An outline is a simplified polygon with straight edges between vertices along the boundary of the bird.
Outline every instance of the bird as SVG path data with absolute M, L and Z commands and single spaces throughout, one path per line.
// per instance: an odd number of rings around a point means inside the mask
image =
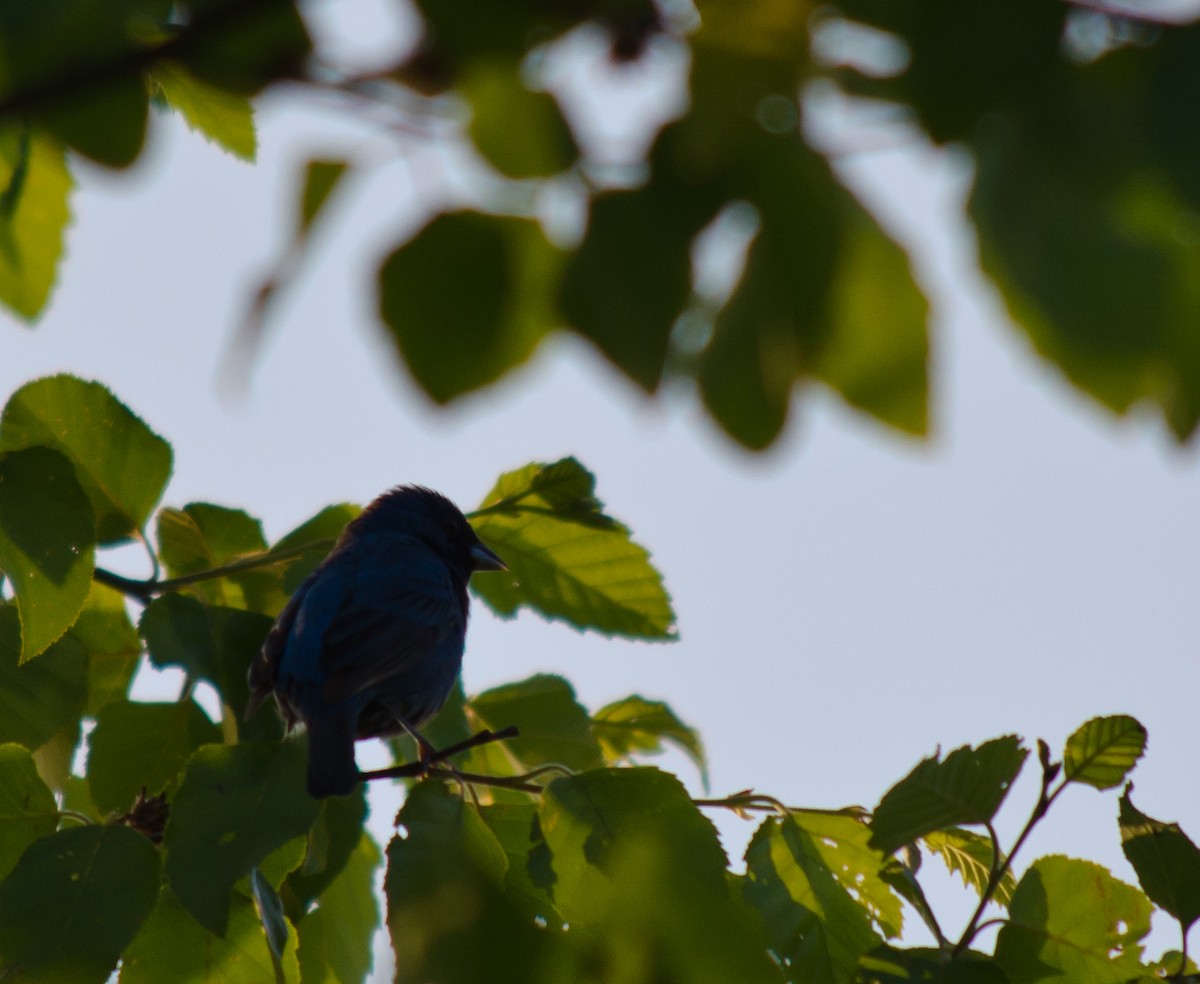
M 248 671 L 247 719 L 273 694 L 288 734 L 306 727 L 308 748 L 307 789 L 314 798 L 349 795 L 361 780 L 353 752 L 356 740 L 408 733 L 416 740 L 424 762 L 436 751 L 417 729 L 441 709 L 461 672 L 469 607 L 467 584 L 473 572 L 508 570 L 502 559 L 481 541 L 462 512 L 444 495 L 419 485 L 400 485 L 380 495 L 347 525 L 332 551 L 301 584 L 283 608 Z

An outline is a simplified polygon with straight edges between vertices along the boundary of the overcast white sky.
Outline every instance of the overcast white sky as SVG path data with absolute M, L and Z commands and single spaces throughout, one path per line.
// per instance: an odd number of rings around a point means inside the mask
M 173 121 L 160 121 L 137 168 L 116 176 L 83 166 L 62 282 L 47 316 L 33 331 L 0 314 L 0 396 L 36 376 L 65 370 L 102 381 L 174 445 L 177 464 L 165 502 L 209 501 L 246 508 L 276 537 L 332 501 L 366 501 L 389 485 L 412 481 L 439 488 L 469 509 L 503 469 L 573 453 L 598 474 L 600 496 L 654 554 L 676 602 L 682 639 L 672 646 L 613 643 L 526 615 L 504 624 L 477 607 L 466 658 L 466 683 L 472 691 L 539 671 L 564 673 L 591 707 L 631 692 L 668 699 L 707 741 L 715 795 L 753 787 L 800 806 L 871 805 L 925 754 L 1013 732 L 1060 747 L 1068 732 L 1093 715 L 1130 712 L 1150 728 L 1150 755 L 1135 773 L 1138 807 L 1200 836 L 1200 799 L 1191 780 L 1200 729 L 1194 709 L 1196 584 L 1200 583 L 1200 475 L 1193 451 L 1177 449 L 1155 421 L 1115 421 L 1072 390 L 1009 329 L 978 274 L 957 210 L 967 175 L 958 159 L 907 146 L 858 156 L 846 166 L 917 245 L 921 277 L 935 293 L 935 435 L 925 444 L 900 438 L 817 392 L 800 399 L 785 438 L 768 455 L 750 456 L 721 438 L 684 392 L 650 403 L 576 340 L 551 341 L 520 374 L 448 411 L 436 411 L 396 370 L 374 324 L 371 277 L 382 249 L 412 222 L 413 170 L 398 163 L 355 185 L 335 213 L 301 287 L 280 307 L 247 397 L 233 403 L 219 394 L 218 369 L 252 284 L 277 254 L 289 226 L 298 163 L 311 153 L 378 153 L 386 144 L 317 110 L 298 111 L 272 99 L 261 114 L 259 165 L 237 163 Z M 1079 788 L 1061 800 L 1022 860 L 1056 851 L 1098 860 L 1133 882 L 1119 850 L 1115 797 Z M 381 5 L 347 1 L 327 6 L 367 37 L 377 35 Z M 1035 794 L 1034 767 L 1014 792 L 1000 828 L 1011 840 Z M 733 817 L 717 818 L 735 854 L 751 827 Z M 948 888 L 937 896 L 965 918 L 967 908 Z

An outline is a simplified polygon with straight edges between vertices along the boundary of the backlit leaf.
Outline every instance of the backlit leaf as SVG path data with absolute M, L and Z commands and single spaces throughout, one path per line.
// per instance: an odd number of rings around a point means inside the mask
M 1063 760 L 1064 772 L 1067 780 L 1085 783 L 1100 789 L 1109 789 L 1119 784 L 1133 768 L 1144 752 L 1147 738 L 1147 730 L 1136 720 L 1126 714 L 1092 719 L 1076 730 L 1068 739 Z

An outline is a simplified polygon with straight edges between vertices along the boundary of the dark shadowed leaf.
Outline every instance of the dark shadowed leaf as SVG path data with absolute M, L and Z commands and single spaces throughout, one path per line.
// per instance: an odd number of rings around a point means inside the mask
M 166 873 L 174 893 L 202 925 L 219 935 L 225 933 L 233 885 L 273 851 L 295 838 L 307 834 L 318 813 L 318 803 L 306 793 L 304 778 L 306 759 L 302 743 L 292 741 L 280 743 L 249 743 L 232 746 L 204 746 L 191 758 L 173 803 L 163 842 L 167 852 Z
M 1200 916 L 1200 850 L 1177 824 L 1158 821 L 1143 814 L 1134 807 L 1130 798 L 1131 787 L 1127 787 L 1120 800 L 1119 819 L 1123 850 L 1148 897 L 1180 922 L 1185 933 Z
M 194 979 L 231 984 L 258 984 L 275 981 L 272 956 L 253 902 L 237 891 L 233 894 L 226 931 L 223 936 L 211 932 L 198 923 L 168 887 L 164 887 L 156 906 L 123 956 L 119 984 L 156 984 L 183 979 L 182 974 L 192 969 L 205 975 Z M 301 979 L 297 961 L 293 939 L 282 961 L 285 982 L 293 984 Z
M 548 296 L 560 262 L 560 252 L 549 244 L 533 220 L 490 216 L 474 212 L 453 212 L 440 215 L 385 260 L 379 274 L 381 317 L 399 354 L 418 383 L 439 404 L 488 384 L 527 359 L 554 324 Z
M 101 164 L 116 168 L 124 168 L 133 163 L 140 154 L 145 137 L 148 113 L 148 95 L 144 81 L 138 73 L 127 72 L 101 79 L 88 86 L 69 90 L 51 103 L 49 108 L 38 114 L 37 122 L 75 150 Z
M 888 854 L 902 846 L 935 831 L 963 824 L 982 824 L 990 821 L 1003 801 L 1027 754 L 1017 736 L 1004 736 L 975 747 L 965 746 L 953 751 L 942 761 L 939 754 L 921 761 L 911 773 L 886 793 L 872 815 L 872 846 Z
M 579 628 L 638 638 L 673 639 L 675 635 L 674 614 L 659 572 L 651 565 L 648 552 L 633 541 L 627 528 L 604 514 L 593 493 L 595 479 L 573 458 L 550 464 L 532 464 L 501 476 L 470 520 L 481 538 L 504 559 L 511 572 L 476 576 L 470 587 L 502 616 L 513 616 L 520 607 L 529 607 L 548 618 L 559 618 Z
M 579 704 L 569 683 L 561 677 L 550 675 L 537 675 L 523 681 L 501 686 L 480 694 L 469 701 L 469 710 L 482 726 L 496 730 L 515 724 L 521 735 L 502 744 L 517 761 L 517 771 L 524 771 L 546 763 L 557 763 L 577 771 L 599 767 L 602 763 L 600 751 L 586 710 Z
M 1134 718 L 1124 715 L 1093 718 L 1076 730 L 1068 739 L 1063 759 L 1064 771 L 1067 780 L 1089 784 L 1099 789 L 1110 789 L 1120 784 L 1144 753 L 1147 737 L 1146 729 Z
M 155 64 L 151 77 L 169 106 L 182 115 L 190 127 L 230 153 L 247 161 L 254 161 L 257 146 L 252 105 L 247 98 L 217 88 L 193 75 L 182 63 L 170 61 L 160 61 Z
M 20 631 L 16 609 L 10 604 L 0 606 L 0 742 L 12 741 L 36 750 L 65 729 L 77 723 L 84 710 L 87 691 L 87 655 L 83 647 L 72 634 L 66 635 L 36 659 L 20 663 Z
M 55 140 L 26 126 L 9 124 L 0 127 L 0 301 L 25 320 L 32 320 L 41 313 L 50 295 L 62 250 L 64 230 L 70 214 L 67 202 L 73 181 L 66 165 L 64 148 Z
M 306 235 L 319 216 L 348 169 L 348 163 L 343 160 L 309 160 L 306 165 L 297 221 L 297 236 Z
M 1009 921 L 1002 926 L 996 942 L 995 960 L 1012 984 L 1031 984 L 1053 978 L 1078 984 L 1119 984 L 1142 974 L 1140 940 L 1147 934 L 1152 906 L 1140 891 L 1112 877 L 1106 869 L 1093 863 L 1060 856 L 1047 856 L 1036 861 L 1020 880 L 1009 906 Z
M 549 927 L 560 928 L 565 924 L 552 899 L 553 873 L 549 871 L 550 857 L 540 830 L 537 804 L 528 801 L 521 803 L 495 803 L 481 807 L 480 815 L 500 844 L 509 860 L 505 878 L 505 892 L 513 905 L 522 907 L 529 919 L 541 918 Z
M 373 961 L 373 938 L 380 921 L 380 912 L 374 889 L 374 881 L 382 856 L 379 848 L 370 835 L 361 838 L 346 865 L 322 893 L 319 907 L 304 917 L 297 927 L 299 938 L 299 956 L 303 983 L 355 984 L 367 980 Z
M 66 455 L 75 467 L 76 475 L 94 509 L 97 543 L 106 544 L 128 539 L 145 527 L 172 471 L 172 448 L 103 385 L 68 375 L 57 375 L 30 382 L 15 392 L 6 405 L 0 423 L 0 450 L 16 450 L 41 445 L 52 447 Z
M 238 9 L 237 16 L 230 17 L 224 4 L 213 0 L 203 0 L 193 6 L 198 12 L 193 14 L 192 25 L 203 19 L 203 28 L 194 42 L 187 47 L 185 62 L 193 74 L 221 89 L 242 95 L 254 95 L 271 81 L 296 75 L 303 60 L 311 50 L 311 39 L 294 0 L 260 0 L 251 6 Z
M 957 957 L 949 958 L 935 949 L 919 947 L 903 949 L 882 947 L 864 956 L 860 961 L 861 975 L 858 979 L 873 984 L 1010 984 L 1004 973 L 991 962 L 990 956 L 973 951 L 967 951 Z
M 308 834 L 303 863 L 288 874 L 281 891 L 287 913 L 294 922 L 299 922 L 309 910 L 312 903 L 342 871 L 357 848 L 363 836 L 363 826 L 367 811 L 365 785 L 361 786 L 349 796 L 330 797 L 321 801 L 319 814 Z
M 700 770 L 703 783 L 707 787 L 707 762 L 701 740 L 697 731 L 683 723 L 665 702 L 647 700 L 639 695 L 631 696 L 609 704 L 597 711 L 592 719 L 593 729 L 606 761 L 612 763 L 624 761 L 637 754 L 659 752 L 667 740 L 684 751 Z
M 27 660 L 46 650 L 76 620 L 88 596 L 94 565 L 94 523 L 92 509 L 69 460 L 58 452 L 42 446 L 0 454 L 0 569 L 12 584 L 20 617 L 21 661 Z
M 103 984 L 156 902 L 160 876 L 158 854 L 151 842 L 137 832 L 123 826 L 87 826 L 68 828 L 32 844 L 0 887 L 0 966 L 20 980 L 55 982 L 59 984 Z
M 157 667 L 178 666 L 193 677 L 207 680 L 216 688 L 225 703 L 233 709 L 242 738 L 277 738 L 282 732 L 280 721 L 269 709 L 261 710 L 249 722 L 242 719 L 249 694 L 246 670 L 260 649 L 273 622 L 268 616 L 239 609 L 208 605 L 186 595 L 167 594 L 153 600 L 144 611 L 139 624 L 139 631 L 146 643 L 151 661 Z
M 0 882 L 6 877 L 30 844 L 53 833 L 57 827 L 59 814 L 53 794 L 39 776 L 32 756 L 28 749 L 13 743 L 0 744 Z
M 150 796 L 172 789 L 188 758 L 201 745 L 222 742 L 221 731 L 192 699 L 167 703 L 134 703 L 126 701 L 111 703 L 101 710 L 89 739 L 88 778 L 93 802 L 102 813 L 125 812 L 142 789 Z
M 70 632 L 88 650 L 87 713 L 92 716 L 110 702 L 124 698 L 137 667 L 141 652 L 141 642 L 128 613 L 124 596 L 114 589 L 93 581 L 86 603 Z

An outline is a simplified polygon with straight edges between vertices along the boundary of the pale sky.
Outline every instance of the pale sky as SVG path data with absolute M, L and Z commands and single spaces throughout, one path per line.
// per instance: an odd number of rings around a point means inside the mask
M 962 160 L 905 143 L 846 160 L 847 171 L 917 248 L 920 279 L 934 294 L 934 435 L 924 444 L 895 435 L 816 390 L 799 397 L 786 435 L 770 453 L 754 457 L 727 442 L 682 390 L 649 402 L 581 342 L 564 336 L 545 344 L 526 369 L 448 411 L 437 410 L 399 373 L 375 323 L 372 278 L 378 259 L 413 221 L 414 195 L 430 195 L 428 158 L 388 165 L 346 189 L 299 287 L 280 306 L 245 398 L 222 396 L 217 372 L 252 286 L 277 255 L 287 231 L 300 163 L 311 154 L 382 156 L 391 138 L 271 99 L 262 107 L 258 165 L 231 159 L 173 120 L 158 120 L 143 160 L 125 175 L 81 166 L 61 285 L 46 316 L 33 331 L 1 314 L 0 395 L 37 376 L 65 370 L 102 381 L 175 446 L 175 470 L 165 504 L 203 500 L 247 509 L 276 537 L 332 501 L 365 501 L 400 481 L 432 485 L 470 509 L 503 470 L 572 453 L 598 474 L 598 494 L 652 552 L 675 599 L 682 641 L 669 646 L 612 642 L 528 615 L 501 623 L 476 604 L 464 671 L 470 692 L 541 671 L 565 674 L 590 708 L 633 692 L 667 700 L 706 740 L 714 796 L 752 787 L 798 806 L 872 805 L 924 755 L 1014 732 L 1060 750 L 1066 734 L 1095 714 L 1131 713 L 1150 729 L 1149 755 L 1134 773 L 1137 807 L 1200 838 L 1200 799 L 1191 780 L 1200 729 L 1194 710 L 1196 585 L 1200 583 L 1200 474 L 1193 451 L 1176 447 L 1156 420 L 1118 421 L 1075 392 L 1006 325 L 998 303 L 979 278 L 958 211 L 967 176 Z M 1078 788 L 1060 800 L 1017 864 L 1051 852 L 1090 858 L 1135 881 L 1120 852 L 1115 795 Z M 1037 794 L 1034 761 L 1001 816 L 1001 834 L 1010 842 Z M 377 5 L 349 0 L 327 5 L 366 36 L 376 34 Z M 933 896 L 949 933 L 968 915 L 968 898 L 944 885 Z M 730 850 L 738 855 L 752 825 L 715 815 Z M 145 575 L 139 556 L 121 557 L 122 573 Z M 674 756 L 667 761 L 695 788 L 694 770 Z M 379 806 L 383 835 L 394 798 Z M 1151 956 L 1177 941 L 1157 938 Z

